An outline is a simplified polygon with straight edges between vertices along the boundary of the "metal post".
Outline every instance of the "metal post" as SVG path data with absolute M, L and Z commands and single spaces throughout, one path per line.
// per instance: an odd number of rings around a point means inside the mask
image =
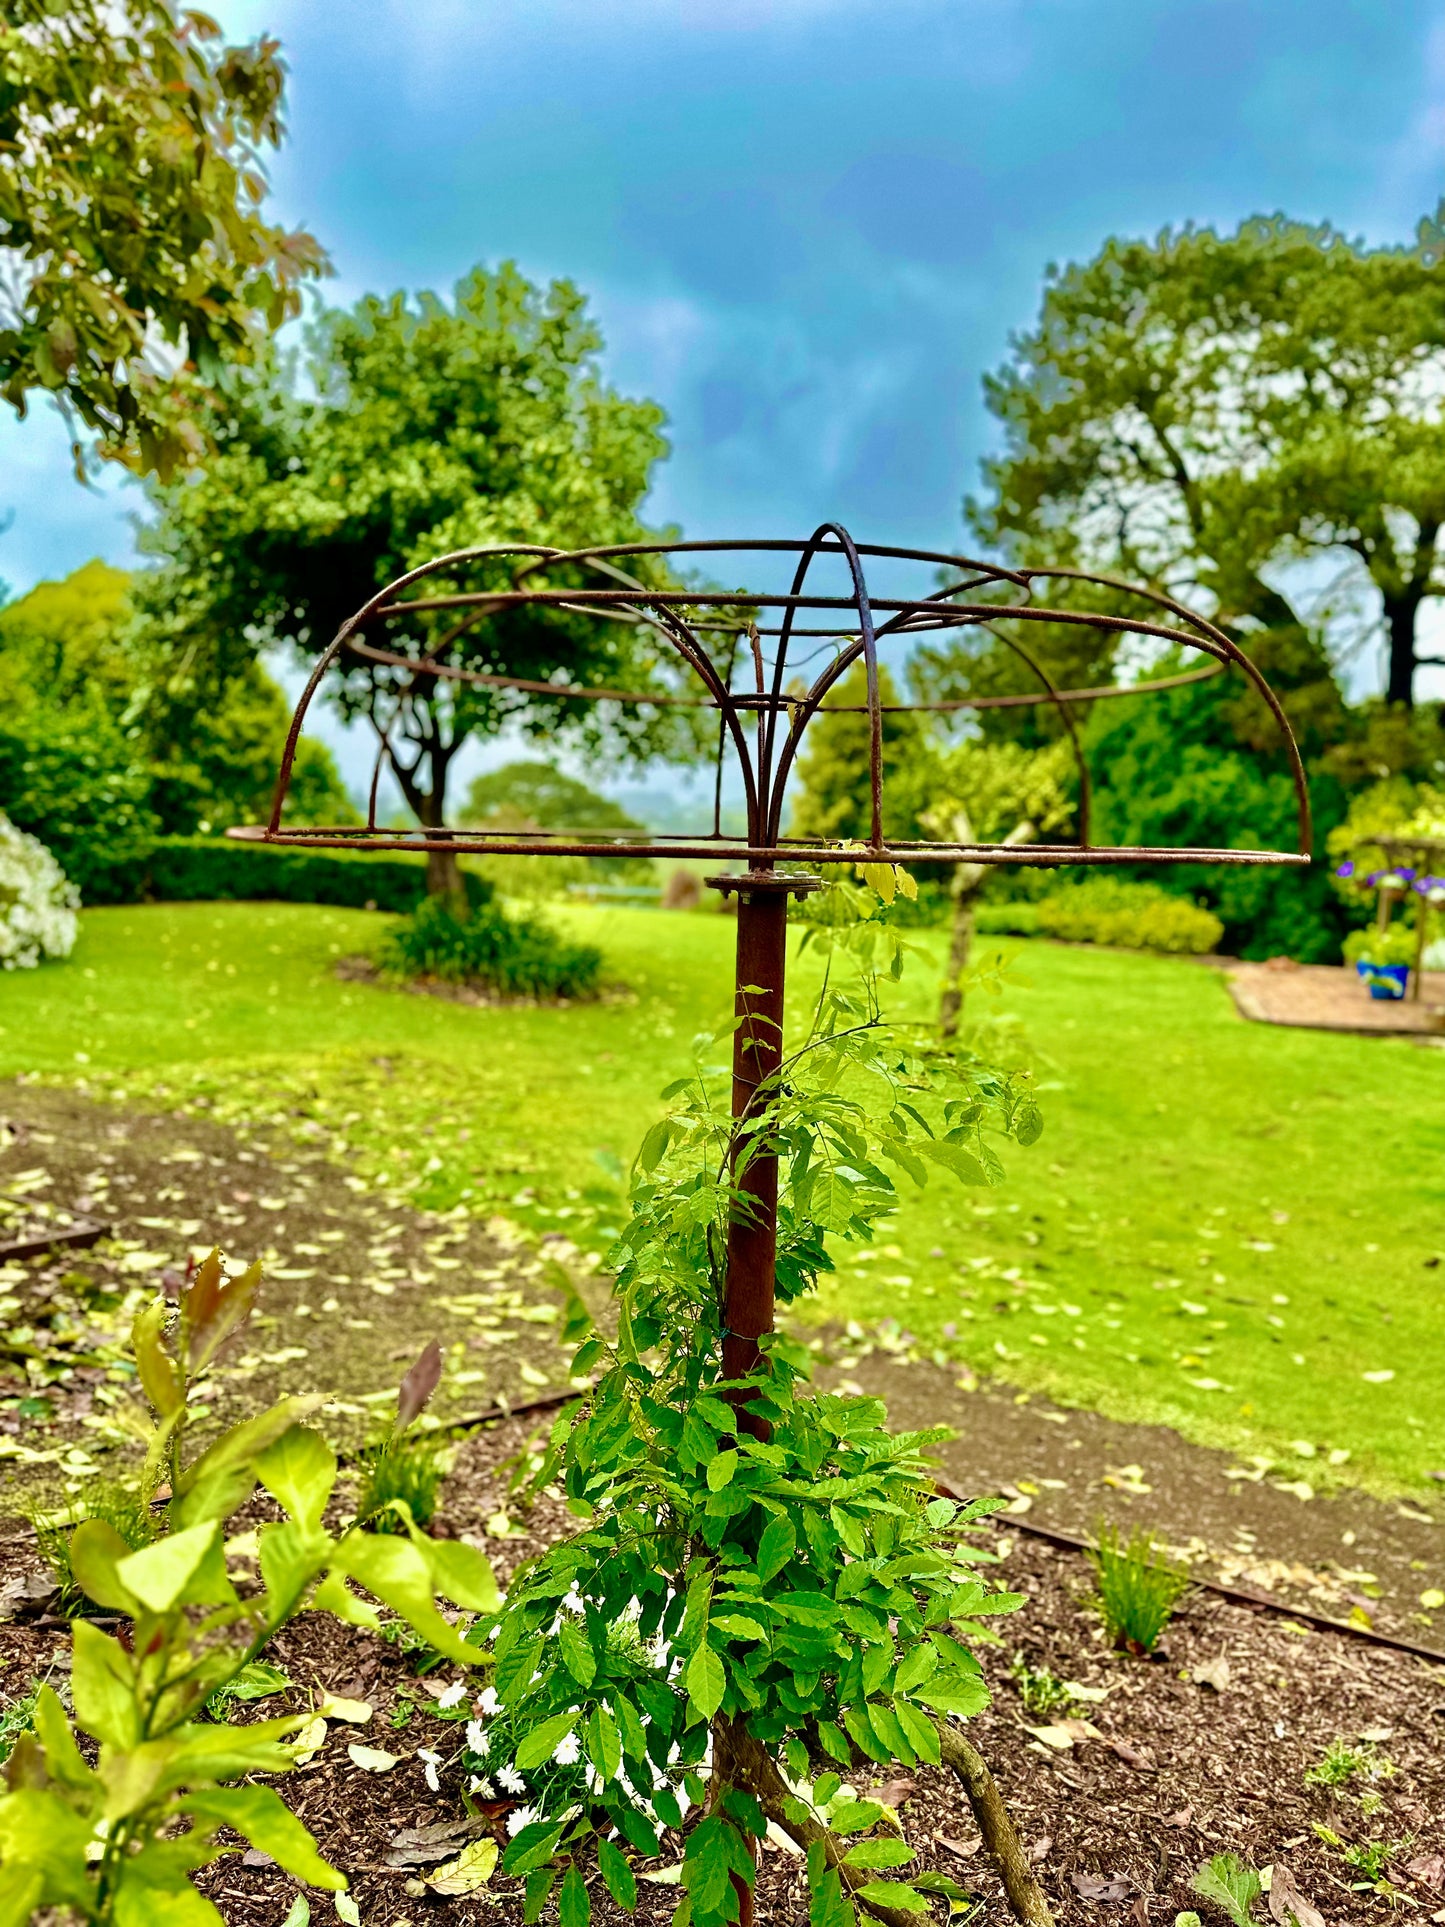
M 739 881 L 732 1095 L 732 1117 L 743 1121 L 762 1108 L 758 1090 L 778 1072 L 781 1063 L 786 959 L 787 896 L 797 881 L 767 873 L 756 873 Z M 761 1358 L 759 1339 L 774 1329 L 778 1167 L 775 1155 L 753 1155 L 741 1175 L 738 1188 L 749 1204 L 734 1212 L 728 1231 L 724 1318 L 723 1365 L 725 1378 L 740 1378 L 754 1371 Z M 744 1417 L 746 1430 L 758 1435 L 762 1422 Z

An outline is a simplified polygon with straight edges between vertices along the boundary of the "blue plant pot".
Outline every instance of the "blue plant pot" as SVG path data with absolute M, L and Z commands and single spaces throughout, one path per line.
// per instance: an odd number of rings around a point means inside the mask
M 1356 963 L 1357 974 L 1367 986 L 1372 1000 L 1399 1001 L 1405 999 L 1409 977 L 1409 966 L 1404 964 L 1374 964 L 1361 960 Z

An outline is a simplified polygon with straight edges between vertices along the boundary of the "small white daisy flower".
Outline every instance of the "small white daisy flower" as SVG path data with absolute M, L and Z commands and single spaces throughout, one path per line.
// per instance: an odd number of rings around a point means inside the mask
M 437 1697 L 437 1705 L 444 1709 L 449 1709 L 458 1705 L 466 1695 L 467 1688 L 464 1681 L 458 1680 L 447 1686 Z
M 506 1793 L 520 1795 L 526 1791 L 526 1781 L 512 1765 L 505 1765 L 496 1771 L 495 1777 L 498 1784 Z
M 491 1781 L 478 1775 L 474 1774 L 469 1779 L 468 1792 L 472 1794 L 480 1794 L 483 1799 L 491 1800 L 495 1798 L 495 1790 Z
M 487 1686 L 476 1700 L 477 1710 L 482 1714 L 489 1717 L 494 1716 L 500 1709 L 495 1689 L 491 1686 Z
M 521 1806 L 507 1816 L 506 1824 L 509 1835 L 515 1837 L 526 1827 L 536 1822 L 539 1817 L 537 1810 L 530 1806 Z
M 489 1755 L 490 1741 L 483 1723 L 479 1720 L 473 1719 L 466 1724 L 466 1745 L 473 1754 L 483 1757 Z
M 426 1783 L 431 1791 L 439 1791 L 439 1779 L 437 1770 L 441 1762 L 441 1755 L 432 1749 L 419 1748 L 417 1757 L 424 1762 Z
M 565 1766 L 575 1764 L 580 1757 L 581 1747 L 574 1731 L 564 1736 L 553 1751 L 552 1757 L 555 1763 Z

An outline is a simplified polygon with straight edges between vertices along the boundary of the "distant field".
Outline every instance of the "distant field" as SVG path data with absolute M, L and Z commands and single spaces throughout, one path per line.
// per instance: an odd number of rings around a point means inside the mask
M 823 1302 L 825 1315 L 874 1323 L 888 1315 L 980 1370 L 1119 1417 L 1164 1422 L 1203 1442 L 1289 1459 L 1318 1484 L 1332 1450 L 1350 1455 L 1344 1476 L 1398 1491 L 1445 1467 L 1445 1262 L 1445 1064 L 1445 1053 L 1403 1043 L 1262 1028 L 1236 1018 L 1219 971 L 1194 963 L 1021 943 L 1005 1002 L 1039 1057 L 1047 1131 L 1034 1149 L 1009 1155 L 1010 1184 L 986 1195 L 937 1185 L 910 1197 L 878 1255 L 848 1265 Z M 657 1107 L 656 1090 L 687 1065 L 694 1033 L 723 1019 L 729 998 L 732 926 L 725 918 L 618 909 L 568 909 L 566 921 L 598 942 L 636 1000 L 548 1010 L 472 1008 L 335 979 L 333 962 L 376 941 L 378 917 L 301 906 L 226 904 L 90 911 L 71 963 L 0 978 L 0 1071 L 62 1074 L 149 1104 L 207 1097 L 221 1116 L 324 1123 L 361 1172 L 404 1186 L 423 1204 L 472 1203 L 597 1244 L 619 1220 L 620 1174 Z M 899 1001 L 921 1015 L 936 992 L 921 970 Z

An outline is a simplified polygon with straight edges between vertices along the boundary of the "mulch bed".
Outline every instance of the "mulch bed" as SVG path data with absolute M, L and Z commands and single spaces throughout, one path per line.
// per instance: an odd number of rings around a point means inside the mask
M 1262 964 L 1234 964 L 1227 980 L 1237 1008 L 1246 1019 L 1282 1025 L 1377 1035 L 1400 1035 L 1445 1039 L 1445 972 L 1424 972 L 1421 999 L 1389 1000 L 1371 998 L 1353 968 L 1299 965 L 1285 958 Z
M 1164 1922 L 1197 1903 L 1188 1880 L 1209 1856 L 1230 1850 L 1257 1867 L 1283 1867 L 1332 1924 L 1383 1919 L 1402 1904 L 1425 1919 L 1445 1922 L 1445 1670 L 1194 1594 L 1187 1599 L 1150 1662 L 1111 1654 L 1087 1603 L 1089 1570 L 1082 1560 L 1024 1540 L 1005 1523 L 994 1539 L 1009 1584 L 1029 1597 L 1025 1610 L 1001 1624 L 1003 1643 L 982 1653 L 996 1701 L 968 1730 L 991 1763 L 1061 1923 Z M 461 1730 L 427 1711 L 451 1668 L 421 1679 L 399 1648 L 309 1614 L 278 1639 L 268 1656 L 291 1676 L 292 1691 L 250 1709 L 253 1717 L 306 1708 L 322 1690 L 370 1702 L 374 1716 L 365 1726 L 333 1725 L 316 1760 L 284 1781 L 287 1798 L 350 1878 L 365 1927 L 466 1927 L 478 1920 L 521 1921 L 518 1884 L 497 1876 L 483 1894 L 443 1899 L 422 1884 L 426 1868 L 388 1866 L 398 1832 L 464 1817 L 460 1768 L 443 1764 L 432 1792 L 418 1748 L 454 1757 Z M 504 1574 L 567 1526 L 562 1506 L 546 1498 L 508 1539 L 487 1539 L 486 1523 L 506 1501 L 506 1472 L 532 1430 L 516 1418 L 481 1429 L 464 1443 L 448 1485 L 439 1529 L 483 1542 Z M 1004 1922 L 1008 1911 L 965 1802 L 946 1776 L 928 1767 L 891 1785 L 909 1842 L 980 1898 L 987 1921 Z M 289 1877 L 236 1855 L 208 1876 L 209 1891 L 234 1927 L 275 1927 L 297 1891 Z M 0 1696 L 9 1701 L 37 1677 L 63 1675 L 69 1638 L 63 1624 L 24 1622 L 7 1626 L 0 1652 Z M 758 1919 L 803 1927 L 808 1915 L 796 1857 L 770 1847 L 759 1875 Z M 1305 1772 L 1339 1739 L 1370 1743 L 1393 1771 L 1334 1790 L 1305 1784 Z M 1107 1695 L 1042 1714 L 1026 1712 L 1008 1665 L 1020 1649 L 1030 1665 Z M 1353 1849 L 1384 1843 L 1392 1901 L 1315 1831 L 1318 1822 Z M 661 1926 L 679 1898 L 676 1887 L 642 1882 L 638 1919 Z M 345 1749 L 354 1739 L 404 1756 L 385 1776 L 356 1770 Z M 31 1569 L 28 1550 L 12 1542 L 1 1570 Z M 594 1919 L 611 1927 L 623 1917 L 595 1890 Z M 504 1839 L 505 1810 L 494 1807 L 488 1822 Z M 313 1894 L 320 1920 L 332 1917 L 329 1898 Z M 856 1776 L 861 1790 L 879 1777 L 871 1766 Z

